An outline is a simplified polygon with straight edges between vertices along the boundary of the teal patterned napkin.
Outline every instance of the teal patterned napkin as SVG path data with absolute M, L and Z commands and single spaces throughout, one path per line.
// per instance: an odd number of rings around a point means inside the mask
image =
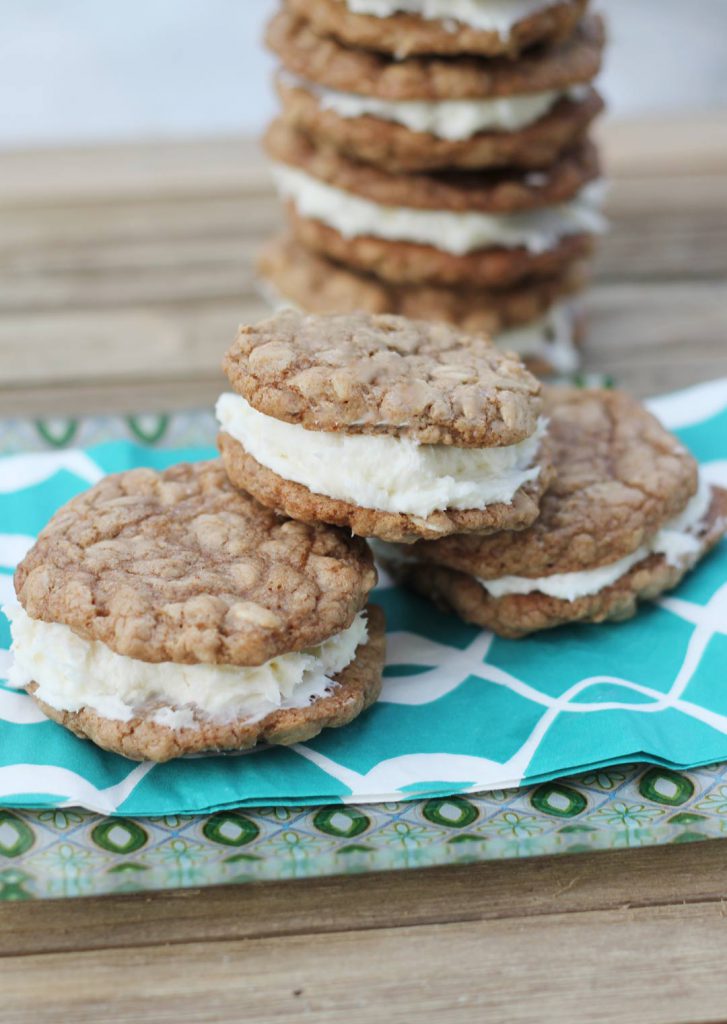
M 4 681 L 10 659 L 8 622 L 0 614 L 0 805 L 17 807 L 84 806 L 102 813 L 138 816 L 200 813 L 247 805 L 314 805 L 339 801 L 362 803 L 500 789 L 637 760 L 683 769 L 727 759 L 727 544 L 722 544 L 678 589 L 625 624 L 566 627 L 520 641 L 505 641 L 441 614 L 424 601 L 383 583 L 375 596 L 388 615 L 389 649 L 381 702 L 352 725 L 293 748 L 261 749 L 247 754 L 187 759 L 164 765 L 138 764 L 98 749 L 45 719 L 26 694 L 12 690 Z M 12 571 L 54 509 L 105 474 L 140 465 L 163 467 L 180 460 L 209 457 L 211 449 L 154 450 L 130 441 L 117 441 L 87 449 L 12 455 L 0 460 L 0 602 L 12 600 Z M 698 457 L 709 480 L 727 486 L 727 383 L 727 379 L 656 400 L 651 407 Z

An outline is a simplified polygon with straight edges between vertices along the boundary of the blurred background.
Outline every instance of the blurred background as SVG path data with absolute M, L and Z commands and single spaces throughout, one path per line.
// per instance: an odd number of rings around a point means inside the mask
M 2 28 L 0 32 L 0 148 L 123 140 L 257 133 L 274 109 L 269 83 L 270 63 L 260 45 L 262 26 L 273 5 L 272 0 L 128 0 L 117 4 L 93 0 L 2 0 Z M 602 82 L 613 115 L 626 118 L 644 114 L 705 110 L 727 105 L 727 0 L 607 0 L 599 5 L 609 17 L 612 44 Z

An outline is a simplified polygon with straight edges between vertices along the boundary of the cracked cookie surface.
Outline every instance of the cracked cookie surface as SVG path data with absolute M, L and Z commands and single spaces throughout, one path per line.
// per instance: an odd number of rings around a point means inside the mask
M 467 335 L 449 325 L 414 321 L 390 315 L 355 314 L 320 317 L 286 310 L 259 324 L 242 328 L 222 364 L 233 388 L 260 413 L 314 430 L 367 434 L 386 434 L 414 439 L 421 443 L 477 448 L 517 444 L 534 434 L 541 409 L 541 386 L 516 357 L 499 351 L 484 336 Z
M 219 460 L 209 462 L 177 465 L 161 473 L 145 468 L 110 476 L 74 499 L 55 514 L 15 572 L 17 597 L 31 618 L 68 625 L 80 638 L 103 643 L 116 653 L 149 662 L 259 665 L 275 656 L 312 647 L 349 627 L 377 579 L 367 546 L 336 529 L 283 520 L 231 485 Z

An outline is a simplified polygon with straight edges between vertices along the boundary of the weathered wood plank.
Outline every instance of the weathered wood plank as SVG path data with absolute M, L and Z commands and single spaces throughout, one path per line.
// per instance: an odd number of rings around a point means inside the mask
M 727 375 L 727 287 L 722 282 L 677 282 L 610 284 L 592 288 L 584 304 L 589 312 L 588 337 L 584 352 L 584 363 L 587 370 L 608 374 L 623 388 L 640 397 L 657 394 Z
M 158 303 L 43 311 L 32 314 L 6 314 L 0 318 L 0 410 L 6 415 L 64 414 L 101 411 L 133 412 L 144 410 L 209 406 L 223 383 L 219 363 L 240 322 L 265 315 L 266 305 L 241 281 L 239 296 L 234 294 L 234 280 L 226 280 L 233 293 L 209 301 L 197 298 L 191 283 L 186 302 L 166 303 L 160 290 Z M 590 314 L 584 368 L 610 375 L 631 393 L 643 396 L 727 375 L 727 289 L 720 281 L 601 284 L 590 291 L 586 304 Z M 162 279 L 157 276 L 155 286 L 161 289 Z
M 489 1019 L 528 1024 L 557 1021 L 561 1024 L 655 1024 L 725 1020 L 724 956 L 727 922 L 722 905 L 711 903 L 686 906 L 615 910 L 413 927 L 406 924 L 390 929 L 303 936 L 14 957 L 0 961 L 0 982 L 4 1024 L 65 1024 L 69 1020 L 84 1024 L 105 1019 L 163 1024 L 237 1024 L 241 1020 L 263 1024 L 303 1017 L 314 1024 L 358 1024 L 385 1019 L 389 1024 L 417 1021 L 453 1024 Z
M 256 191 L 267 178 L 257 140 L 243 138 L 218 139 L 205 140 L 120 144 L 95 147 L 77 147 L 7 151 L 0 154 L 0 206 L 41 206 L 61 201 L 80 201 L 90 205 L 117 200 L 121 197 L 156 196 L 172 197 L 237 193 L 241 190 Z
M 5 905 L 0 912 L 0 957 L 64 951 L 115 948 L 307 934 L 318 934 L 454 922 L 495 920 L 688 903 L 718 902 L 724 897 L 727 844 L 716 841 L 687 846 L 612 851 L 572 857 L 550 857 L 516 861 L 496 861 L 449 868 L 268 883 L 160 893 Z

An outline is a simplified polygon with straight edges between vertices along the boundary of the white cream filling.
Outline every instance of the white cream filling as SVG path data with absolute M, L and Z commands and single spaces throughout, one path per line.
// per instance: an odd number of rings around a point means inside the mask
M 345 0 L 346 5 L 352 13 L 386 18 L 398 13 L 405 13 L 418 15 L 426 20 L 443 21 L 454 31 L 458 22 L 481 31 L 496 32 L 501 38 L 507 38 L 513 26 L 519 21 L 550 6 L 547 0 Z
M 426 517 L 436 511 L 448 509 L 481 509 L 496 503 L 510 503 L 519 488 L 539 475 L 539 466 L 534 464 L 547 425 L 542 420 L 533 435 L 516 445 L 487 448 L 458 448 L 453 446 L 420 444 L 411 439 L 392 436 L 315 431 L 270 417 L 255 410 L 239 395 L 228 393 L 220 396 L 215 410 L 222 428 L 243 446 L 252 457 L 279 476 L 307 487 L 311 492 L 380 511 Z
M 282 164 L 274 164 L 272 169 L 279 192 L 285 198 L 293 201 L 300 216 L 315 219 L 336 230 L 346 238 L 370 236 L 388 240 L 430 245 L 455 255 L 461 255 L 490 246 L 510 248 L 526 247 L 531 253 L 542 253 L 554 247 L 564 236 L 582 233 L 599 233 L 605 229 L 605 221 L 598 209 L 604 191 L 600 181 L 587 185 L 572 201 L 539 209 L 507 214 L 443 211 L 382 205 L 330 185 L 297 168 Z
M 631 554 L 613 563 L 591 570 L 557 574 L 534 579 L 517 576 L 506 576 L 492 580 L 477 579 L 481 586 L 493 597 L 498 598 L 511 594 L 527 594 L 536 592 L 567 601 L 595 594 L 612 585 L 629 571 L 636 564 L 654 554 L 662 554 L 669 564 L 675 566 L 688 565 L 697 558 L 701 549 L 699 530 L 708 512 L 712 497 L 711 488 L 705 480 L 700 478 L 699 488 L 682 513 L 668 523 L 648 542 Z
M 312 649 L 281 655 L 257 667 L 202 664 L 150 663 L 117 654 L 101 642 L 81 639 L 68 626 L 31 619 L 19 604 L 3 609 L 11 622 L 13 662 L 8 681 L 19 688 L 34 680 L 38 684 L 37 697 L 56 709 L 74 712 L 88 706 L 107 719 L 128 721 L 146 709 L 155 708 L 150 718 L 159 724 L 175 728 L 197 726 L 193 709 L 198 709 L 206 719 L 217 722 L 237 720 L 256 721 L 279 709 L 306 707 L 333 687 L 332 678 L 354 660 L 357 647 L 367 640 L 366 613 L 359 613 L 350 627 Z
M 321 107 L 347 119 L 370 116 L 402 125 L 414 132 L 431 134 L 441 139 L 456 141 L 468 139 L 483 131 L 509 132 L 518 130 L 537 121 L 565 96 L 582 100 L 588 88 L 580 85 L 564 89 L 494 98 L 438 101 L 395 101 L 329 89 L 284 72 L 280 77 L 289 85 L 307 90 L 316 96 Z

